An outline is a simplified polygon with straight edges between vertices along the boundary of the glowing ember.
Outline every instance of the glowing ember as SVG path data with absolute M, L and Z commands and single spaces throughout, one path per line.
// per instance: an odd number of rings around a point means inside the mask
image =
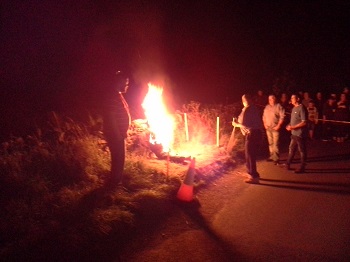
M 154 134 L 150 138 L 150 142 L 153 144 L 162 144 L 164 152 L 169 152 L 173 142 L 174 136 L 174 120 L 172 116 L 168 113 L 165 105 L 162 98 L 163 88 L 149 83 L 148 86 L 148 92 L 142 104 L 149 126 L 150 131 Z

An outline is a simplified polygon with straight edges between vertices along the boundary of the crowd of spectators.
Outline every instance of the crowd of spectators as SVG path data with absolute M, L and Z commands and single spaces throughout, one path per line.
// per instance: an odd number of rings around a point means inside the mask
M 299 91 L 298 94 L 301 98 L 301 102 L 308 112 L 308 121 L 309 139 L 312 140 L 332 141 L 343 142 L 346 140 L 350 139 L 350 93 L 348 87 L 344 87 L 342 91 L 343 92 L 326 94 L 319 92 L 312 94 L 306 91 L 305 92 Z M 293 106 L 290 102 L 290 94 L 283 92 L 280 94 L 273 94 L 277 97 L 277 101 L 285 110 L 285 116 L 284 121 L 285 125 L 289 123 L 290 115 Z M 254 97 L 255 105 L 263 111 L 263 110 L 268 103 L 268 96 L 260 89 Z

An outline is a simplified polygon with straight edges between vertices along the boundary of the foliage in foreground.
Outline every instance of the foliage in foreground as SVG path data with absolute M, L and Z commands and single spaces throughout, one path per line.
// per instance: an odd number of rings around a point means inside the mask
M 39 258 L 49 254 L 62 256 L 61 250 L 65 250 L 67 256 L 79 258 L 83 252 L 86 256 L 104 253 L 101 249 L 114 249 L 108 245 L 122 244 L 141 223 L 154 223 L 171 211 L 171 204 L 188 167 L 171 163 L 171 176 L 167 173 L 164 162 L 149 159 L 130 151 L 129 147 L 125 169 L 124 187 L 107 192 L 103 186 L 110 169 L 110 156 L 100 131 L 100 122 L 90 118 L 89 124 L 79 124 L 68 118 L 64 118 L 52 112 L 46 126 L 26 138 L 14 138 L 2 144 L 0 159 L 0 202 L 2 211 L 0 215 L 0 257 L 19 258 L 29 255 Z M 217 115 L 222 115 L 222 119 L 231 117 L 234 112 L 227 112 L 224 107 L 212 108 L 201 108 L 199 104 L 194 102 L 184 107 L 191 121 L 193 130 L 206 130 L 197 134 L 215 134 L 215 120 Z M 196 185 L 205 185 L 205 179 L 213 179 L 214 175 L 201 176 Z M 183 138 L 183 133 L 177 135 L 179 144 Z M 97 239 L 101 245 L 89 246 Z M 204 137 L 194 137 L 199 140 Z M 73 254 L 68 254 L 71 249 Z M 112 237 L 114 241 L 109 241 Z

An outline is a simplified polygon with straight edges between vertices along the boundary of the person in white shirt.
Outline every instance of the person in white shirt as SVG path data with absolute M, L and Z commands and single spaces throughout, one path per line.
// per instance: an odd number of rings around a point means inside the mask
M 266 161 L 273 161 L 277 166 L 279 163 L 279 144 L 280 130 L 282 126 L 284 120 L 285 114 L 285 110 L 280 104 L 276 102 L 276 98 L 275 95 L 269 95 L 268 99 L 268 103 L 265 107 L 263 112 L 263 116 L 262 118 L 268 141 L 270 157 Z

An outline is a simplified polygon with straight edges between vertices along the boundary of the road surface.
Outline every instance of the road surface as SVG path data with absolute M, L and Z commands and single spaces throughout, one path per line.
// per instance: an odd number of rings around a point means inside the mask
M 141 249 L 135 250 L 133 254 L 120 259 L 124 261 L 350 261 L 350 140 L 344 143 L 315 141 L 309 144 L 309 156 L 305 174 L 297 174 L 262 160 L 258 162 L 258 170 L 262 178 L 259 185 L 243 183 L 245 168 L 241 166 L 229 173 L 222 176 L 207 188 L 196 194 L 197 199 L 194 203 L 182 206 L 181 211 L 145 240 Z M 286 154 L 282 154 L 282 160 L 286 160 Z M 297 167 L 297 163 L 291 167 Z

